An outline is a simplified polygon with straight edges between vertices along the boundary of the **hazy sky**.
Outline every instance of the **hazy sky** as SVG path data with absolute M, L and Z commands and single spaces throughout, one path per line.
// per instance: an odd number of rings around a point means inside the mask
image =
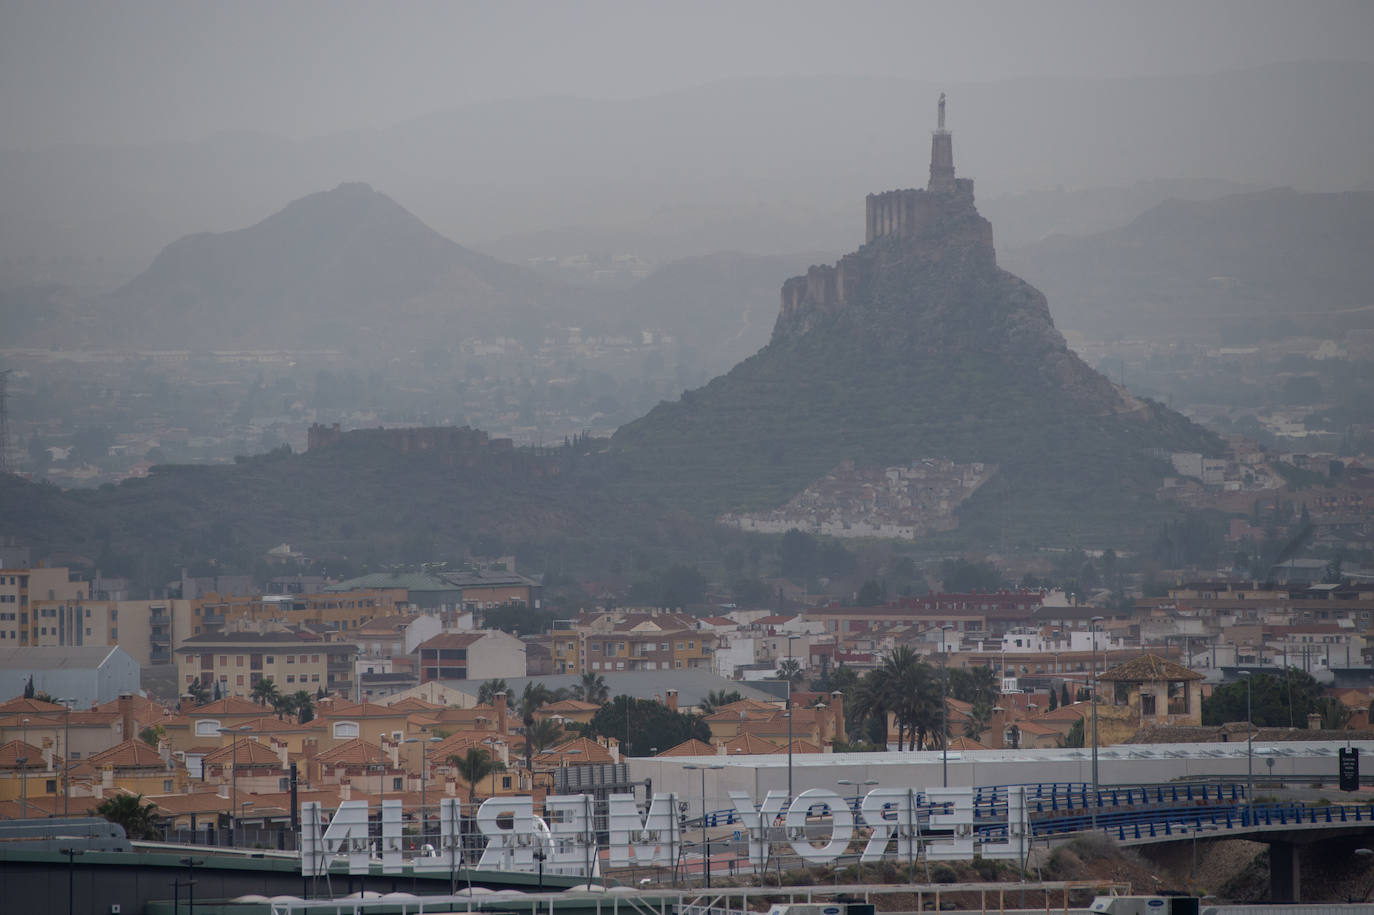
M 296 137 L 389 123 L 475 101 L 548 94 L 614 97 L 645 95 L 731 77 L 834 74 L 991 81 L 1028 75 L 1102 76 L 1205 72 L 1300 59 L 1374 60 L 1374 3 L 1369 0 L 1166 0 L 1054 2 L 816 2 L 812 0 L 653 3 L 646 0 L 572 0 L 568 2 L 255 2 L 0 0 L 0 145 L 33 147 L 62 142 L 122 142 L 199 138 L 217 130 L 258 130 Z

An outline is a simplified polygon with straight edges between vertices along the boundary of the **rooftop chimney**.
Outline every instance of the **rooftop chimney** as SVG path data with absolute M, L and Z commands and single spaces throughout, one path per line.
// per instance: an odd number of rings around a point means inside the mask
M 668 689 L 666 692 L 666 698 L 665 703 L 670 711 L 678 712 L 678 691 L 675 689 Z
M 497 692 L 494 697 L 493 704 L 495 712 L 496 726 L 499 733 L 504 735 L 509 733 L 508 727 L 507 696 L 506 692 Z

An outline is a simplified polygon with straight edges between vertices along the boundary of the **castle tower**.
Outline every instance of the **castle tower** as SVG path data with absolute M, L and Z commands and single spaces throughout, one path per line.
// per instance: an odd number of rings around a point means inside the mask
M 928 190 L 932 192 L 952 192 L 956 190 L 955 174 L 952 150 L 952 136 L 945 126 L 945 115 L 946 99 L 945 94 L 941 93 L 938 103 L 937 129 L 933 132 Z

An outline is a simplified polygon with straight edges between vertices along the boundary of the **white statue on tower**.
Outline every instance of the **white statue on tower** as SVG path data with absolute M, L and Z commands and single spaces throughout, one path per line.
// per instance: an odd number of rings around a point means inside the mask
M 937 126 L 942 132 L 945 128 L 945 118 L 946 98 L 945 93 L 942 92 L 939 97 L 938 104 L 938 121 Z

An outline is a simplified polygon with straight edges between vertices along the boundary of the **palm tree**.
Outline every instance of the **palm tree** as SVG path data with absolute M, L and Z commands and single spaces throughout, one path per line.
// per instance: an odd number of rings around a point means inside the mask
M 574 698 L 593 704 L 602 705 L 609 699 L 609 689 L 602 675 L 592 672 L 585 672 L 578 683 L 573 687 L 573 694 Z
M 506 681 L 502 678 L 493 678 L 483 682 L 479 688 L 478 697 L 478 704 L 487 705 L 493 705 L 497 693 L 505 693 L 509 694 L 510 690 Z
M 532 745 L 534 749 L 542 751 L 560 742 L 565 736 L 562 726 L 552 718 L 539 719 L 527 730 L 526 737 L 527 744 Z
M 486 749 L 474 746 L 469 748 L 463 756 L 452 755 L 447 759 L 460 777 L 470 785 L 469 802 L 475 804 L 478 783 L 492 774 L 505 771 L 505 765 L 501 762 L 493 759 L 491 755 Z
M 1326 696 L 1318 700 L 1315 706 L 1315 711 L 1319 714 L 1321 727 L 1325 730 L 1344 730 L 1352 715 L 1352 711 L 1336 697 Z
M 298 722 L 302 724 L 310 722 L 314 717 L 314 698 L 309 690 L 299 690 L 293 694 L 294 706 L 294 711 L 298 718 Z
M 280 698 L 280 692 L 271 677 L 264 677 L 252 685 L 251 695 L 256 702 L 264 705 L 271 704 Z
M 775 679 L 790 681 L 794 690 L 804 681 L 804 675 L 800 662 L 792 657 L 780 661 L 775 675 Z
M 554 695 L 543 683 L 527 682 L 516 706 L 527 738 L 525 744 L 525 762 L 527 771 L 531 769 L 533 750 L 533 746 L 528 736 L 535 723 L 535 714 L 539 708 L 553 700 Z
M 972 708 L 971 713 L 964 727 L 964 736 L 976 741 L 980 740 L 982 735 L 991 726 L 992 707 L 983 703 L 975 703 Z M 1052 690 L 1051 696 L 1055 695 Z
M 727 691 L 723 689 L 708 692 L 700 706 L 702 716 L 712 715 L 723 707 L 742 700 L 741 694 L 737 691 Z
M 852 716 L 856 724 L 875 718 L 881 722 L 881 746 L 886 750 L 888 742 L 888 713 L 890 709 L 890 696 L 881 671 L 872 669 L 859 681 L 850 700 L 846 705 L 847 714 Z
M 294 694 L 280 694 L 279 694 L 270 699 L 270 703 L 276 712 L 279 719 L 283 719 L 286 714 L 290 714 L 294 715 L 296 712 L 296 698 Z
M 93 815 L 102 817 L 111 822 L 122 826 L 128 838 L 132 840 L 160 840 L 162 836 L 156 804 L 152 803 L 143 804 L 143 795 L 119 794 L 106 799 L 88 812 Z

